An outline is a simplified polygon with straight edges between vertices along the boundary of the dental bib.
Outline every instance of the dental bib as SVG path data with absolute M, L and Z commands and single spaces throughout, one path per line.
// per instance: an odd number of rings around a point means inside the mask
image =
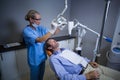
M 60 56 L 68 60 L 74 64 L 79 65 L 77 64 L 81 64 L 85 69 L 88 63 L 85 59 L 74 52 L 73 52 L 69 50 L 63 50 L 65 51 L 61 51 L 63 52 L 59 54 Z

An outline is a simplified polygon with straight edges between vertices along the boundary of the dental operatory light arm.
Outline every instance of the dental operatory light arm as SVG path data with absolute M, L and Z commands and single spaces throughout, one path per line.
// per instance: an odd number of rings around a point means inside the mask
M 92 32 L 98 36 L 99 38 L 100 34 L 99 33 L 91 29 L 79 22 L 77 21 L 79 20 L 74 19 L 78 22 L 74 25 L 73 29 L 74 28 L 78 26 L 82 27 L 83 28 Z M 103 37 L 104 39 L 109 41 L 111 40 L 108 40 L 108 38 L 104 36 Z
M 89 28 L 81 23 L 77 20 L 76 19 L 73 21 L 68 22 L 68 31 L 70 36 L 73 28 L 79 28 L 77 29 L 78 31 L 78 36 L 77 34 L 78 41 L 76 49 L 78 51 L 82 50 L 81 44 L 83 36 L 87 33 L 83 30 L 88 30 L 93 33 L 97 35 L 97 38 L 95 48 L 93 52 L 95 53 L 93 54 L 99 56 L 101 55 L 97 55 L 97 49 L 100 36 L 101 35 L 97 32 Z M 111 39 L 106 37 L 107 36 L 103 36 L 104 39 L 109 42 L 113 42 L 112 41 Z M 77 22 L 76 23 L 76 24 L 73 23 Z M 93 60 L 94 62 L 94 59 Z
M 63 16 L 66 11 L 68 7 L 67 4 L 67 0 L 65 0 L 65 7 L 61 13 L 59 14 L 58 14 L 57 18 L 53 19 L 52 24 L 56 24 L 57 28 L 58 26 L 60 30 L 64 30 L 63 29 L 67 24 L 67 19 L 64 17 Z
M 67 0 L 65 0 L 65 7 L 62 12 L 58 15 L 58 17 L 64 14 L 68 7 L 67 2 Z

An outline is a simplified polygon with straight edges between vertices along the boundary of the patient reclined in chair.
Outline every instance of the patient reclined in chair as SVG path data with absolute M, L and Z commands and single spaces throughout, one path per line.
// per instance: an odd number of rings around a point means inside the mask
M 54 40 L 52 39 L 48 39 L 50 40 L 45 41 L 50 44 L 49 45 L 46 50 L 46 54 L 47 53 L 49 57 L 50 65 L 52 69 L 59 78 L 61 80 L 80 80 L 95 79 L 95 78 L 101 80 L 119 80 L 119 78 L 118 78 L 120 74 L 120 72 L 118 72 L 114 70 L 95 64 L 97 63 L 91 62 L 89 62 L 91 61 L 78 55 L 72 51 L 69 50 L 64 48 L 58 48 L 59 44 Z M 92 68 L 94 67 L 97 66 L 97 68 Z M 56 49 L 54 48 L 57 47 Z M 77 59 L 80 58 L 82 59 Z M 90 66 L 94 66 L 92 67 Z

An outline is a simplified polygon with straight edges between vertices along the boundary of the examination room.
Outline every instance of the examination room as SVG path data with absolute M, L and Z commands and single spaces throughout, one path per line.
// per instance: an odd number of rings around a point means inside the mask
M 17 0 L 0 0 L 0 19 L 1 17 L 0 26 L 0 80 L 120 80 L 120 0 L 25 0 L 21 1 Z

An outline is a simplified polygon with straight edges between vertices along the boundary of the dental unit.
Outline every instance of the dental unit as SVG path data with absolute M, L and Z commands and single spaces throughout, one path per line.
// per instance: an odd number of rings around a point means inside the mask
M 86 34 L 86 30 L 90 31 L 98 36 L 97 37 L 95 48 L 93 51 L 94 52 L 94 56 L 93 61 L 97 60 L 96 59 L 96 57 L 100 57 L 100 53 L 98 52 L 99 50 L 98 49 L 100 46 L 99 47 L 101 38 L 104 38 L 106 41 L 111 42 L 112 42 L 112 39 L 109 38 L 105 36 L 100 36 L 102 35 L 97 32 L 84 25 L 81 23 L 76 19 L 72 20 L 74 21 L 69 21 L 63 16 L 66 11 L 68 7 L 67 0 L 65 0 L 65 7 L 61 13 L 59 14 L 58 14 L 57 18 L 53 19 L 52 23 L 53 22 L 57 24 L 57 27 L 58 25 L 61 30 L 66 26 L 68 26 L 68 34 L 71 35 L 72 34 L 72 30 L 73 28 L 77 28 L 78 31 L 77 38 L 78 39 L 77 42 L 78 40 L 76 50 L 77 52 L 81 52 L 82 48 L 82 44 L 81 46 L 82 39 L 85 35 Z M 108 1 L 106 5 L 107 6 L 106 9 L 107 7 L 105 14 L 105 21 L 107 17 L 106 18 L 107 15 L 110 2 L 109 0 Z

